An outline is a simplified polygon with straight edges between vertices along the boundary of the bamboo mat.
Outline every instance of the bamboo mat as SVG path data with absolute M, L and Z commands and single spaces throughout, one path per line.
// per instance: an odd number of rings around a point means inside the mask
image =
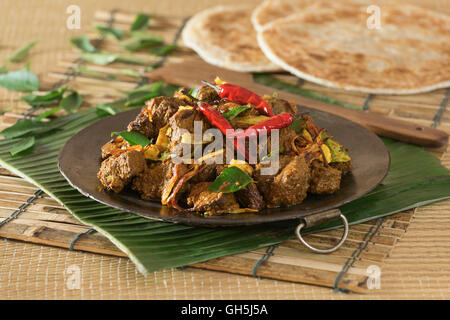
M 3 252 L 0 274 L 9 277 L 0 276 L 0 297 L 17 298 L 21 289 L 26 289 L 29 297 L 42 297 L 42 285 L 54 284 L 52 289 L 45 291 L 44 297 L 114 298 L 192 298 L 190 294 L 203 298 L 298 298 L 301 291 L 306 297 L 321 289 L 280 281 L 263 280 L 201 270 L 196 268 L 225 271 L 238 274 L 251 275 L 255 265 L 267 251 L 261 250 L 196 264 L 185 270 L 166 270 L 154 273 L 154 282 L 137 274 L 128 259 L 113 256 L 125 257 L 107 239 L 96 233 L 86 233 L 90 228 L 81 225 L 57 203 L 33 186 L 3 169 L 0 173 L 0 217 L 5 218 L 19 211 L 19 217 L 0 227 L 0 237 L 66 248 L 73 244 L 73 249 L 99 253 L 103 255 L 74 252 L 30 244 L 20 244 L 12 240 L 0 244 L 0 257 Z M 414 264 L 414 249 L 423 248 L 423 238 L 438 242 L 449 235 L 432 224 L 426 229 L 419 227 L 415 229 L 420 235 L 415 244 L 403 248 L 399 240 L 410 235 L 407 229 L 420 212 L 425 212 L 429 217 L 421 222 L 430 224 L 437 218 L 443 227 L 448 221 L 450 202 L 441 203 L 351 227 L 349 237 L 344 247 L 330 255 L 324 256 L 310 253 L 294 240 L 287 241 L 274 249 L 274 255 L 267 261 L 261 264 L 257 271 L 257 276 L 290 281 L 332 286 L 345 265 L 353 264 L 341 279 L 339 287 L 359 292 L 366 291 L 367 266 L 374 265 L 381 268 L 383 276 L 391 265 L 393 249 L 402 248 L 403 256 L 395 261 L 405 270 Z M 289 76 L 283 76 L 286 80 L 296 82 L 301 86 L 365 108 L 370 112 L 377 112 L 450 131 L 450 119 L 446 105 L 446 90 L 438 90 L 428 94 L 398 97 L 392 96 L 372 96 L 344 93 L 340 91 L 317 86 L 306 82 L 302 83 Z M 69 80 L 68 85 L 82 93 L 89 104 L 110 101 L 121 96 L 117 89 L 130 89 L 136 86 L 136 79 L 117 75 L 118 81 L 105 82 L 93 76 L 80 74 L 74 77 L 70 68 L 76 67 L 78 53 L 73 51 L 61 57 L 51 73 L 41 75 L 43 89 L 51 89 L 57 82 Z M 97 23 L 114 23 L 115 27 L 127 28 L 135 15 L 115 10 L 111 20 L 111 11 L 97 11 L 94 17 Z M 168 42 L 172 42 L 183 23 L 184 16 L 162 17 L 153 21 L 166 27 L 162 30 L 157 30 Z M 450 255 L 443 241 L 435 255 L 441 264 L 429 264 L 430 277 L 442 281 L 450 272 L 444 254 Z M 64 286 L 67 276 L 62 271 L 73 265 L 81 267 L 84 290 L 71 290 Z M 30 110 L 23 104 L 15 102 L 14 108 L 1 117 L 1 129 L 28 114 Z M 339 239 L 340 229 L 307 236 L 307 240 L 316 245 L 330 245 Z M 34 277 L 36 290 L 17 278 L 24 271 L 36 270 Z M 120 65 L 101 67 L 84 64 L 97 71 L 115 74 Z M 194 54 L 184 48 L 181 53 L 166 59 L 163 63 L 170 63 Z M 109 51 L 117 50 L 112 41 L 104 40 L 101 47 Z M 22 260 L 29 256 L 36 256 L 37 249 L 39 253 L 38 260 Z M 321 291 L 319 298 L 327 297 L 330 291 Z M 444 150 L 433 150 L 434 155 L 441 156 Z M 238 281 L 238 287 L 229 286 L 231 281 Z M 165 297 L 157 288 L 165 287 Z M 439 272 L 430 272 L 435 267 L 440 267 Z M 145 290 L 155 285 L 153 293 Z M 250 284 L 258 286 L 253 293 Z M 344 297 L 339 292 L 331 297 Z M 144 69 L 134 69 L 144 75 Z M 430 253 L 430 246 L 426 245 L 426 253 Z M 445 291 L 440 293 L 442 298 L 449 292 Z M 448 152 L 445 157 L 449 167 Z M 100 275 L 100 282 L 93 281 Z M 391 271 L 402 272 L 394 267 Z M 266 284 L 271 290 L 263 289 Z M 7 98 L 1 104 L 9 103 Z M 55 276 L 49 280 L 49 273 Z M 224 289 L 224 281 L 229 284 Z M 97 37 L 96 33 L 87 35 Z M 261 292 L 272 293 L 267 296 Z M 131 286 L 129 276 L 133 278 Z

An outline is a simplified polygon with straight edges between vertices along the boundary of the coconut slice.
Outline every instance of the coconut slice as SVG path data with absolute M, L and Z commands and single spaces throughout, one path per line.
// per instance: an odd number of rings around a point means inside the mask
M 194 50 L 206 61 L 211 64 L 221 67 L 237 71 L 248 72 L 254 72 L 275 71 L 281 69 L 269 61 L 259 47 L 257 42 L 256 33 L 251 22 L 251 14 L 254 8 L 247 6 L 234 7 L 232 6 L 217 6 L 203 11 L 192 17 L 187 23 L 183 31 L 182 36 L 183 40 L 186 45 Z

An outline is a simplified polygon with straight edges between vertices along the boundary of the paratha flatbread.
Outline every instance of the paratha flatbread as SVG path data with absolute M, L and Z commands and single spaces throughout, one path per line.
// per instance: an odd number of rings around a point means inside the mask
M 323 3 L 328 1 L 332 6 L 336 1 L 334 0 L 265 0 L 253 11 L 251 19 L 255 29 L 259 31 L 266 25 L 278 19 L 286 17 L 293 14 L 302 12 L 307 7 L 321 2 Z M 398 1 L 396 0 L 345 0 L 347 5 L 378 5 L 384 1 Z
M 208 63 L 232 70 L 246 72 L 254 72 L 273 71 L 281 69 L 276 65 L 271 63 L 260 49 L 256 37 L 256 32 L 251 23 L 251 14 L 254 8 L 249 6 L 233 7 L 217 6 L 203 11 L 192 17 L 187 23 L 183 31 L 182 36 L 183 40 L 186 45 L 194 50 Z
M 419 7 L 403 4 L 381 5 L 381 29 L 368 29 L 367 20 L 371 14 L 366 12 L 368 6 L 356 6 L 336 3 L 332 5 L 319 3 L 306 7 L 302 12 L 268 23 L 258 34 L 258 41 L 263 51 L 270 60 L 297 76 L 322 85 L 364 92 L 386 94 L 405 94 L 429 91 L 450 86 L 450 17 Z
M 312 0 L 266 0 L 254 10 L 251 17 L 254 28 L 258 31 L 262 29 L 263 26 L 275 20 L 286 17 L 292 14 L 300 12 L 305 7 L 315 2 Z

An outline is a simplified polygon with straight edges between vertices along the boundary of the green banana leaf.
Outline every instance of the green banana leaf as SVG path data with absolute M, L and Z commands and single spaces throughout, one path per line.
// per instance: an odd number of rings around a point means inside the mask
M 131 258 L 141 272 L 145 273 L 160 269 L 181 266 L 254 249 L 278 243 L 292 237 L 297 223 L 291 222 L 245 227 L 221 228 L 199 228 L 151 220 L 106 206 L 84 196 L 69 185 L 60 173 L 57 166 L 58 152 L 69 137 L 100 118 L 94 107 L 52 120 L 52 130 L 47 134 L 37 136 L 32 154 L 18 158 L 12 157 L 9 151 L 20 138 L 0 139 L 0 164 L 31 182 L 53 197 L 62 204 L 78 219 L 106 236 Z M 441 165 L 438 159 L 427 153 L 422 148 L 386 139 L 382 139 L 390 150 L 392 164 L 390 172 L 382 184 L 364 197 L 345 205 L 341 209 L 351 224 L 358 223 L 450 197 L 450 171 Z M 339 227 L 341 222 L 332 222 L 316 228 L 309 232 Z

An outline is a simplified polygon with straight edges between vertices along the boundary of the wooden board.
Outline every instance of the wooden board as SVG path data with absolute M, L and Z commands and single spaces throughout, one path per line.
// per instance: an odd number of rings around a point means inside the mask
M 381 267 L 392 250 L 405 233 L 415 212 L 411 210 L 405 212 L 350 227 L 348 239 L 340 250 L 328 255 L 313 254 L 295 240 L 286 241 L 279 246 L 221 258 L 189 266 L 248 275 L 253 275 L 282 280 L 307 283 L 333 287 L 338 279 L 337 287 L 343 290 L 362 292 L 366 291 L 367 267 L 374 265 Z M 4 169 L 0 170 L 0 219 L 6 222 L 0 222 L 0 237 L 66 248 L 117 256 L 125 256 L 109 240 L 79 223 L 58 203 L 27 182 Z M 437 127 L 450 133 L 450 115 L 446 108 L 449 91 L 444 89 L 425 94 L 405 96 L 373 96 L 322 87 L 279 73 L 278 77 L 304 88 L 325 94 L 333 98 L 359 106 L 368 112 L 373 112 L 425 126 Z M 75 50 L 60 61 L 52 72 L 41 77 L 41 89 L 45 91 L 64 84 L 84 94 L 86 107 L 114 100 L 122 96 L 121 90 L 130 90 L 144 81 L 148 81 L 118 74 L 120 68 L 133 69 L 145 77 L 146 71 L 142 66 L 119 64 L 100 66 L 80 62 L 79 53 Z M 161 35 L 167 42 L 180 45 L 181 49 L 176 53 L 166 58 L 158 57 L 149 58 L 147 54 L 140 55 L 155 64 L 162 65 L 181 61 L 197 56 L 190 50 L 183 47 L 178 35 L 185 21 L 185 17 L 157 17 L 151 21 L 150 32 Z M 107 12 L 96 12 L 94 24 L 108 24 L 126 30 L 133 20 L 134 14 L 115 11 Z M 0 130 L 25 117 L 39 114 L 23 103 L 18 103 L 16 107 L 3 115 L 0 120 Z M 315 246 L 331 246 L 339 241 L 341 230 L 334 230 L 306 236 L 306 240 Z M 124 52 L 113 39 L 99 40 L 101 49 L 113 52 Z M 75 71 L 80 64 L 98 72 L 115 75 L 115 80 Z M 439 157 L 444 150 L 430 150 Z M 255 269 L 261 258 L 269 258 Z M 89 34 L 90 39 L 98 39 L 98 34 Z

